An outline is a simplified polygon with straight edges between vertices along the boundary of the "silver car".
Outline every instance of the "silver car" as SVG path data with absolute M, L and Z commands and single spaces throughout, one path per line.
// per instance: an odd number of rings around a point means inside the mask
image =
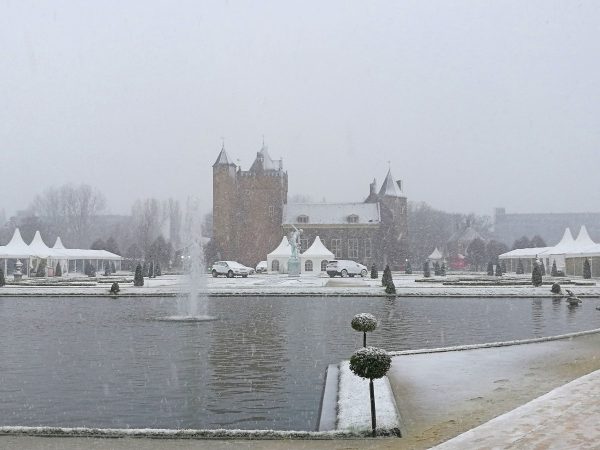
M 367 277 L 367 267 L 361 264 L 354 261 L 348 260 L 332 260 L 327 264 L 326 269 L 327 274 L 331 277 L 338 275 L 342 277 L 353 277 L 356 275 L 363 277 Z
M 231 278 L 236 276 L 240 276 L 245 278 L 252 273 L 252 269 L 234 261 L 218 261 L 213 264 L 211 272 L 213 277 L 217 277 L 221 275 Z

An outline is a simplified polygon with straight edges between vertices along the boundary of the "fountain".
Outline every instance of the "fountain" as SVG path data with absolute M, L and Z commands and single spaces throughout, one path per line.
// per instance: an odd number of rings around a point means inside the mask
M 186 224 L 184 238 L 189 244 L 187 248 L 187 254 L 182 255 L 183 263 L 183 267 L 187 269 L 187 289 L 179 294 L 177 298 L 177 315 L 167 317 L 160 320 L 173 321 L 196 322 L 212 321 L 218 318 L 207 315 L 208 301 L 206 290 L 207 278 L 206 273 L 201 231 L 201 216 L 197 201 L 192 200 L 188 200 L 186 218 Z

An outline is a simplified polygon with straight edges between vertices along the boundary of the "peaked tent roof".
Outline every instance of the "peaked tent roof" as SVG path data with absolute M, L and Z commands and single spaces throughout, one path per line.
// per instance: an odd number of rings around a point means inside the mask
M 46 245 L 41 236 L 39 229 L 35 234 L 33 239 L 29 245 L 30 250 L 35 256 L 44 258 L 46 257 L 55 255 L 56 253 Z
M 588 233 L 587 229 L 585 225 L 584 224 L 581 228 L 579 233 L 575 241 L 578 246 L 583 248 L 584 247 L 592 246 L 596 244 L 595 243 L 590 237 Z
M 389 169 L 385 179 L 379 192 L 379 196 L 402 197 L 402 193 L 400 188 L 393 178 L 391 173 L 391 169 Z
M 434 260 L 438 260 L 443 258 L 443 256 L 440 251 L 436 247 L 433 252 L 429 255 L 428 259 Z
M 560 242 L 555 246 L 546 252 L 546 254 L 550 254 L 554 255 L 567 253 L 574 250 L 575 246 L 575 241 L 571 233 L 570 228 L 567 227 Z
M 24 241 L 21 236 L 19 228 L 16 228 L 11 239 L 9 243 L 5 246 L 0 247 L 0 257 L 5 258 L 27 258 L 33 256 L 29 247 Z
M 317 236 L 314 241 L 312 245 L 301 255 L 302 258 L 309 257 L 325 257 L 330 259 L 334 259 L 334 254 L 329 250 L 325 246 L 321 241 L 319 236 Z
M 286 236 L 283 236 L 282 240 L 278 247 L 274 250 L 268 254 L 268 256 L 273 257 L 283 256 L 284 257 L 291 257 L 292 253 L 291 246 Z
M 61 240 L 60 236 L 58 236 L 53 247 L 55 249 L 65 249 L 65 248 Z

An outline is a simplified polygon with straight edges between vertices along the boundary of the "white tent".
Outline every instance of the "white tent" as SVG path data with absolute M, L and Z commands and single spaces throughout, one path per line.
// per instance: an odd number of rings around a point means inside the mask
M 7 261 L 10 259 L 19 259 L 27 260 L 24 264 L 26 264 L 25 272 L 29 276 L 30 258 L 33 256 L 29 247 L 23 240 L 18 228 L 16 228 L 10 241 L 6 246 L 0 246 L 0 259 L 4 259 L 4 273 L 7 274 Z
M 268 271 L 271 272 L 287 273 L 288 260 L 292 255 L 292 251 L 291 246 L 286 236 L 283 236 L 282 240 L 278 247 L 270 253 L 267 256 Z
M 301 254 L 301 273 L 305 273 L 318 275 L 324 273 L 327 262 L 336 258 L 333 253 L 327 249 L 318 236 L 317 236 L 312 244 L 305 252 Z
M 439 262 L 443 259 L 443 256 L 440 251 L 436 247 L 433 252 L 429 255 L 428 259 L 431 261 L 436 262 L 436 261 Z

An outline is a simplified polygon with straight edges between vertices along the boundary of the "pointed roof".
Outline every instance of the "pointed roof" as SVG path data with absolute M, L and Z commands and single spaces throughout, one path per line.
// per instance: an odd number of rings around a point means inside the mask
M 585 225 L 583 225 L 580 230 L 575 242 L 577 243 L 578 247 L 582 248 L 591 246 L 595 245 L 595 243 L 590 237 L 588 233 L 587 229 Z
M 65 249 L 65 248 L 61 240 L 60 236 L 58 236 L 53 247 L 55 249 Z
M 10 241 L 6 246 L 0 247 L 0 258 L 27 258 L 33 256 L 29 247 L 24 241 L 21 236 L 19 228 L 16 228 Z
M 34 237 L 29 245 L 29 248 L 32 253 L 33 254 L 39 257 L 47 257 L 53 253 L 49 247 L 45 243 L 42 238 L 39 230 L 35 233 Z
M 261 149 L 257 154 L 256 158 L 249 170 L 252 172 L 256 172 L 261 170 L 265 171 L 272 170 L 282 170 L 282 160 L 273 160 L 270 156 L 267 148 L 263 142 Z
M 322 257 L 326 259 L 334 259 L 334 255 L 331 251 L 327 249 L 318 236 L 317 236 L 314 241 L 312 245 L 303 253 L 301 255 L 302 258 L 313 257 Z
M 278 247 L 267 255 L 270 257 L 291 257 L 292 253 L 291 245 L 290 244 L 286 236 L 283 236 L 282 240 Z
M 391 173 L 391 169 L 388 169 L 388 172 L 383 183 L 381 188 L 379 192 L 379 196 L 403 197 L 399 185 L 395 182 Z
M 440 251 L 436 247 L 433 252 L 429 255 L 428 259 L 433 260 L 441 260 L 443 257 Z
M 224 146 L 223 146 L 219 154 L 217 159 L 213 165 L 213 167 L 217 166 L 218 165 L 230 165 L 234 163 L 230 162 L 229 158 L 225 150 Z

